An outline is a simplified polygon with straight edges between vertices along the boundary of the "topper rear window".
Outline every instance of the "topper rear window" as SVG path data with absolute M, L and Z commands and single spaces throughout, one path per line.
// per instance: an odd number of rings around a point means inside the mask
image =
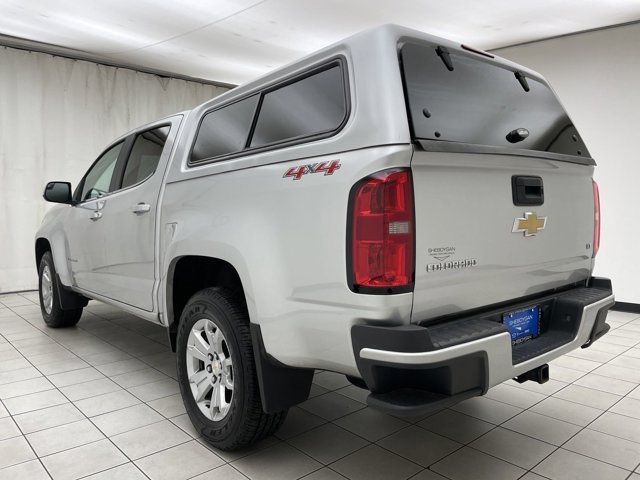
M 567 114 L 550 88 L 540 81 L 473 55 L 451 51 L 437 46 L 405 42 L 400 51 L 400 57 L 411 124 L 414 139 L 443 141 L 499 147 L 507 147 L 576 156 L 589 157 L 589 152 Z

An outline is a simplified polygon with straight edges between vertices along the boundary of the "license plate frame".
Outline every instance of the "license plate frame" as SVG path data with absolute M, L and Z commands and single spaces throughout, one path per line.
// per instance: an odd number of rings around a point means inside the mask
M 533 305 L 520 309 L 504 313 L 502 317 L 504 323 L 510 333 L 512 346 L 518 345 L 538 337 L 540 333 L 541 313 L 540 305 Z

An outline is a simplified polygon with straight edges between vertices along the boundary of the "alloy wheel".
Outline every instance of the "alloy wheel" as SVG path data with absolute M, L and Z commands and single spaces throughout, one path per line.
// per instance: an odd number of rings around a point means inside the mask
M 200 319 L 193 324 L 189 336 L 186 351 L 186 366 L 192 395 L 201 412 L 209 419 L 215 421 L 220 421 L 226 416 L 230 408 L 233 397 L 234 381 L 233 368 L 230 347 L 220 327 L 213 321 L 209 319 Z
M 51 314 L 53 305 L 53 285 L 51 273 L 49 266 L 45 265 L 42 272 L 41 277 L 41 293 L 43 306 L 47 314 Z

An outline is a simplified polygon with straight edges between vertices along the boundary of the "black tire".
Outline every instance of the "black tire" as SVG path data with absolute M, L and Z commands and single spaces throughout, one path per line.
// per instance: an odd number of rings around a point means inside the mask
M 207 288 L 192 296 L 185 307 L 181 317 L 177 332 L 177 373 L 182 396 L 187 412 L 196 430 L 213 446 L 219 449 L 229 451 L 247 447 L 264 438 L 271 435 L 280 427 L 286 416 L 287 410 L 272 414 L 265 413 L 262 407 L 250 331 L 249 319 L 245 303 L 230 290 L 221 288 Z M 205 318 L 211 320 L 220 328 L 226 340 L 233 363 L 233 394 L 230 407 L 225 417 L 218 421 L 206 417 L 199 408 L 191 391 L 187 369 L 187 358 L 186 351 L 191 329 L 196 322 Z
M 58 293 L 58 281 L 51 253 L 48 251 L 42 256 L 38 270 L 39 278 L 39 296 L 41 312 L 45 323 L 48 327 L 55 328 L 61 328 L 75 326 L 81 318 L 83 309 L 81 308 L 62 310 Z M 43 273 L 47 266 L 52 287 L 51 291 L 52 299 L 50 310 L 48 313 L 43 297 Z

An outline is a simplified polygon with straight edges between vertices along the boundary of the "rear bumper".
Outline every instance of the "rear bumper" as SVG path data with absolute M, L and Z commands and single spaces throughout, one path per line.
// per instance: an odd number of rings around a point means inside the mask
M 484 394 L 491 387 L 529 371 L 579 347 L 586 348 L 608 331 L 606 316 L 614 301 L 610 280 L 591 278 L 588 287 L 580 287 L 521 303 L 517 303 L 472 316 L 459 318 L 432 326 L 420 326 L 382 327 L 356 324 L 351 331 L 355 358 L 362 378 L 371 392 L 368 399 L 369 405 L 398 414 L 413 415 L 435 410 L 472 396 Z M 536 338 L 512 348 L 511 335 L 502 323 L 502 314 L 532 305 L 540 305 L 542 311 L 541 334 Z

